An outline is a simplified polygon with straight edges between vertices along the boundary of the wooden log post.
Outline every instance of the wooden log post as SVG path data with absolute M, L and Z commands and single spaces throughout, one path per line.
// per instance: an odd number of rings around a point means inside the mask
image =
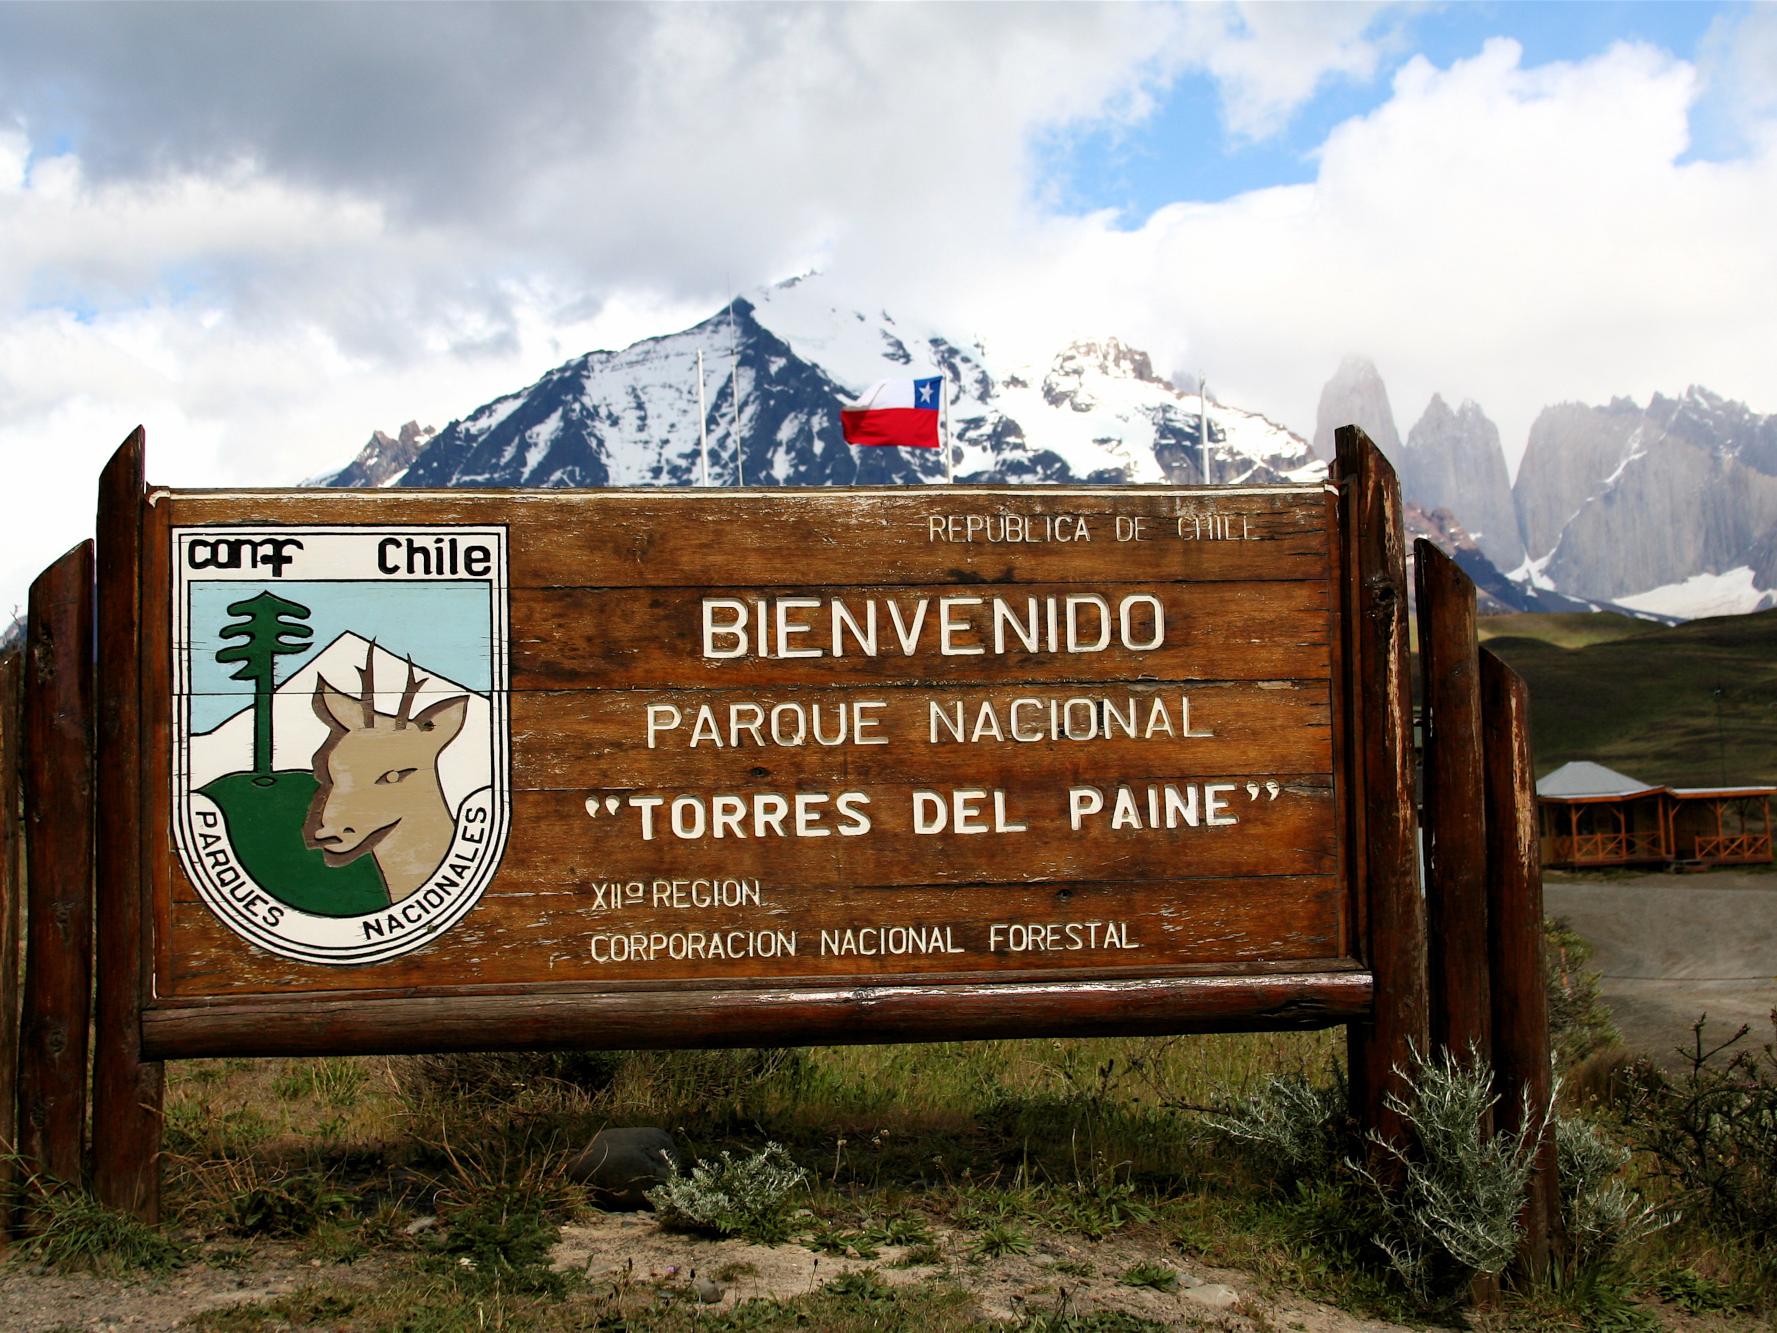
M 1483 649 L 1480 654 L 1488 861 L 1488 930 L 1494 1063 L 1501 1098 L 1497 1112 L 1502 1129 L 1522 1128 L 1526 1105 L 1532 1122 L 1545 1130 L 1522 1219 L 1524 1234 L 1518 1270 L 1534 1280 L 1547 1272 L 1551 1242 L 1560 1227 L 1554 1139 L 1545 1122 L 1550 1110 L 1552 1087 L 1546 983 L 1543 955 L 1543 899 L 1529 725 L 1529 699 L 1526 684 L 1497 657 Z
M 159 1159 L 163 1089 L 162 1065 L 141 1059 L 141 1017 L 145 942 L 142 915 L 139 631 L 145 435 L 139 426 L 113 456 L 101 476 L 97 520 L 97 809 L 103 812 L 96 847 L 96 990 L 93 1085 L 92 1186 L 99 1202 L 148 1222 L 159 1220 Z
M 1428 540 L 1420 539 L 1414 545 L 1423 711 L 1423 815 L 1428 951 L 1430 1040 L 1433 1050 L 1443 1048 L 1465 1062 L 1472 1052 L 1481 1062 L 1491 1062 L 1491 1018 L 1488 980 L 1487 863 L 1475 585 L 1458 565 Z M 1491 1134 L 1491 1116 L 1482 1131 Z
M 1491 1021 L 1488 967 L 1487 880 L 1480 686 L 1474 584 L 1455 562 L 1431 542 L 1421 538 L 1413 544 L 1422 690 L 1422 818 L 1428 953 L 1430 1044 L 1466 1066 L 1491 1065 Z M 1500 1292 L 1497 1276 L 1483 1274 L 1471 1283 L 1471 1300 L 1478 1306 L 1494 1305 Z M 1492 1138 L 1496 1117 L 1487 1109 L 1476 1128 L 1482 1138 Z
M 22 722 L 21 710 L 22 656 L 16 649 L 0 657 L 0 1243 L 10 1231 L 9 1205 L 16 1180 L 16 1153 L 18 1144 L 19 980 L 18 972 L 22 898 L 24 890 L 21 812 Z
M 1425 909 L 1420 889 L 1414 802 L 1404 525 L 1399 483 L 1391 466 L 1362 430 L 1351 426 L 1338 429 L 1336 466 L 1346 547 L 1344 565 L 1351 633 L 1344 657 L 1354 724 L 1347 729 L 1348 767 L 1356 797 L 1352 804 L 1353 844 L 1360 876 L 1356 888 L 1367 904 L 1361 947 L 1376 984 L 1372 1019 L 1348 1027 L 1348 1059 L 1353 1112 L 1361 1125 L 1392 1144 L 1407 1144 L 1404 1118 L 1386 1103 L 1388 1093 L 1403 1097 L 1414 1053 L 1428 1050 L 1428 1024 Z M 1379 1156 L 1376 1168 L 1387 1172 L 1389 1159 Z
M 24 1168 L 46 1182 L 82 1183 L 91 974 L 93 831 L 92 810 L 93 544 L 88 540 L 72 549 L 36 579 L 29 593 L 24 692 L 26 760 L 23 788 L 27 850 L 27 944 L 19 1083 L 20 1154 Z

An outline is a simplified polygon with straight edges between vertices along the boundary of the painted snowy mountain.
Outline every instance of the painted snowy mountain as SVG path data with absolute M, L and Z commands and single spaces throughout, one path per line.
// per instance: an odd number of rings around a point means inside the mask
M 407 660 L 346 631 L 303 661 L 273 692 L 274 747 L 271 767 L 281 770 L 310 770 L 316 750 L 327 739 L 328 729 L 314 711 L 313 700 L 317 678 L 355 696 L 361 679 L 359 672 L 374 651 L 375 708 L 392 715 L 399 707 L 407 678 Z M 219 776 L 251 766 L 254 724 L 251 692 L 242 692 L 240 709 L 209 731 L 192 736 L 190 750 L 191 786 L 198 788 Z M 488 752 L 466 742 L 450 744 L 439 757 L 439 778 L 448 801 L 454 809 L 466 795 L 490 783 Z M 415 703 L 416 711 L 441 700 L 465 695 L 469 701 L 463 737 L 485 736 L 490 723 L 490 705 L 485 697 L 419 665 L 425 684 Z
M 693 328 L 570 360 L 523 390 L 501 397 L 443 429 L 399 472 L 382 477 L 379 484 L 407 486 L 681 486 L 700 483 L 698 352 L 702 351 L 710 485 L 906 484 L 943 481 L 946 469 L 939 451 L 851 448 L 840 435 L 838 404 L 880 379 L 941 373 L 948 380 L 955 477 L 958 482 L 1202 482 L 1204 469 L 1197 399 L 1155 373 L 1147 355 L 1112 338 L 1073 343 L 1040 367 L 998 364 L 981 345 L 963 346 L 934 328 L 843 305 L 818 275 L 756 291 Z M 1326 471 L 1302 438 L 1264 417 L 1210 401 L 1208 478 L 1217 485 L 1319 479 Z M 322 481 L 330 485 L 367 484 L 367 473 L 349 468 Z

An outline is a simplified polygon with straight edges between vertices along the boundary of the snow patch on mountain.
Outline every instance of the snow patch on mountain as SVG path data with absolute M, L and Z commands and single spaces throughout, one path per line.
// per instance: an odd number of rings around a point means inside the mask
M 1703 573 L 1630 596 L 1615 599 L 1618 604 L 1635 611 L 1649 612 L 1686 620 L 1708 617 L 1747 614 L 1777 606 L 1777 592 L 1757 587 L 1754 571 L 1748 566 L 1739 566 L 1721 573 Z

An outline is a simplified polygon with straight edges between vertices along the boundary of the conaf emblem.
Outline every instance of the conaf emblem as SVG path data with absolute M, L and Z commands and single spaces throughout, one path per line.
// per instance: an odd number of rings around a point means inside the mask
M 371 963 L 403 955 L 440 936 L 472 908 L 498 867 L 509 821 L 505 537 L 503 528 L 276 528 L 175 529 L 174 664 L 175 691 L 174 835 L 184 869 L 211 910 L 242 938 L 281 956 L 329 964 Z

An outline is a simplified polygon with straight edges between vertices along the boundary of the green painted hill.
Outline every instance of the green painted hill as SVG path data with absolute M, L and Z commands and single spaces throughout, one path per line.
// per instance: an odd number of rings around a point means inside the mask
M 1777 610 L 1745 616 L 1712 618 L 1666 627 L 1612 615 L 1522 615 L 1483 618 L 1480 632 L 1486 645 L 1526 678 L 1531 690 L 1533 741 L 1538 776 L 1570 760 L 1590 759 L 1651 783 L 1680 785 L 1777 784 Z

